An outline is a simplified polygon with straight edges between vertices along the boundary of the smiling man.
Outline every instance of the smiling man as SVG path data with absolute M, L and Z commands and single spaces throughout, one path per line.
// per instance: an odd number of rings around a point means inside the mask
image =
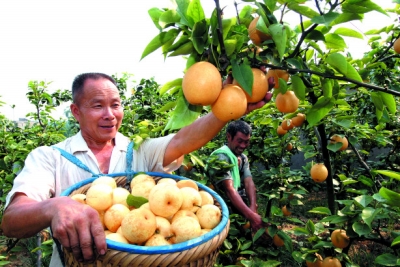
M 107 250 L 104 230 L 97 211 L 68 197 L 60 197 L 61 193 L 72 185 L 91 177 L 113 173 L 122 173 L 128 170 L 139 172 L 172 172 L 181 166 L 183 156 L 203 146 L 209 141 L 227 124 L 220 120 L 211 112 L 173 134 L 158 138 L 150 138 L 145 140 L 138 149 L 132 150 L 133 146 L 129 138 L 118 132 L 123 118 L 123 109 L 116 83 L 109 75 L 98 73 L 85 73 L 77 76 L 72 85 L 73 102 L 70 106 L 70 110 L 79 124 L 80 130 L 77 134 L 53 146 L 44 146 L 34 149 L 27 157 L 24 167 L 15 179 L 13 187 L 7 196 L 2 225 L 3 232 L 7 237 L 24 238 L 32 236 L 46 228 L 51 228 L 55 242 L 50 267 L 63 266 L 62 260 L 61 247 L 70 250 L 79 262 L 94 260 L 96 253 L 104 255 Z M 264 100 L 248 105 L 248 112 L 261 107 L 269 100 Z
M 227 141 L 226 145 L 212 152 L 212 155 L 217 155 L 219 160 L 235 165 L 227 171 L 223 173 L 216 171 L 209 172 L 212 181 L 218 190 L 222 191 L 225 198 L 233 210 L 243 215 L 250 222 L 253 233 L 262 227 L 264 227 L 261 216 L 257 213 L 257 205 L 256 190 L 249 167 L 249 162 L 247 156 L 243 153 L 250 144 L 251 133 L 252 131 L 250 125 L 241 120 L 237 120 L 230 123 L 227 127 L 226 133 Z

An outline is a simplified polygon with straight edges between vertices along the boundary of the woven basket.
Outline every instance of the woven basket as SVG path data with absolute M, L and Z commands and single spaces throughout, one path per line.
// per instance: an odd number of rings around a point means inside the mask
M 222 213 L 221 222 L 213 229 L 209 232 L 201 236 L 188 241 L 172 245 L 151 247 L 134 245 L 121 243 L 106 239 L 108 250 L 104 256 L 97 255 L 95 261 L 90 263 L 81 263 L 76 260 L 71 252 L 63 248 L 65 262 L 65 266 L 72 267 L 98 267 L 102 266 L 113 267 L 170 267 L 174 266 L 191 267 L 212 267 L 216 261 L 221 245 L 226 238 L 229 230 L 229 212 L 225 203 L 217 193 L 206 186 L 196 182 L 199 188 L 208 192 L 214 197 L 214 204 L 220 208 Z M 80 193 L 86 193 L 95 178 L 90 178 L 74 185 L 63 192 L 61 196 L 70 196 Z M 118 186 L 129 188 L 129 183 L 126 172 L 117 174 L 107 175 L 115 178 Z M 176 180 L 189 179 L 184 177 L 162 173 L 148 172 L 145 173 L 153 177 L 156 181 L 162 178 L 172 178 Z

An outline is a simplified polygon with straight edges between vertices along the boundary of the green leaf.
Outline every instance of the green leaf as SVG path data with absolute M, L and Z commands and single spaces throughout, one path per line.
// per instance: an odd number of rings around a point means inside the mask
M 207 23 L 204 19 L 195 23 L 193 28 L 192 35 L 192 39 L 194 47 L 196 50 L 198 54 L 202 54 L 204 51 L 204 47 L 206 46 L 208 37 L 207 36 L 208 30 Z
M 304 101 L 305 99 L 305 94 L 306 88 L 304 84 L 302 79 L 296 74 L 297 75 L 292 75 L 291 78 L 292 84 L 292 88 L 294 92 L 298 98 L 299 100 Z
M 172 29 L 167 32 L 162 32 L 152 39 L 149 44 L 148 44 L 144 50 L 140 59 L 141 60 L 148 55 L 158 49 L 172 39 L 175 39 L 180 31 L 177 29 Z
M 322 82 L 322 86 L 323 96 L 331 98 L 333 94 L 333 81 L 330 79 L 322 79 L 321 84 Z
M 159 24 L 159 19 L 162 14 L 163 12 L 164 14 L 164 10 L 162 10 L 158 8 L 152 8 L 148 10 L 148 14 L 149 14 L 154 24 L 157 28 L 157 29 L 161 31 L 162 29 L 160 25 Z
M 313 233 L 310 233 L 308 229 L 304 228 L 296 227 L 293 229 L 295 235 L 302 235 L 302 234 L 306 235 L 310 235 Z
M 340 151 L 338 150 L 342 147 L 342 143 L 341 142 L 337 142 L 335 143 L 328 143 L 327 148 L 329 150 L 333 152 L 335 152 Z
M 385 199 L 385 203 L 396 207 L 400 207 L 400 194 L 396 192 L 391 190 L 384 187 L 382 187 L 379 191 L 379 195 L 383 197 Z
M 191 42 L 188 35 L 184 34 L 182 34 L 179 39 L 172 44 L 167 50 L 167 52 L 171 52 L 177 49 L 183 45 L 184 44 L 188 42 Z
M 369 0 L 353 0 L 351 1 L 347 1 L 343 2 L 341 6 L 343 12 L 354 13 L 367 13 L 372 11 L 376 11 L 381 13 L 385 15 L 388 15 L 380 6 L 376 4 Z
M 285 232 L 281 231 L 278 231 L 276 234 L 284 241 L 284 245 L 287 250 L 291 253 L 293 250 L 293 243 L 289 235 L 288 236 Z
M 189 7 L 190 1 L 191 0 L 176 0 L 177 8 L 178 9 L 176 9 L 181 18 L 180 23 L 187 26 L 191 28 L 193 27 L 194 23 L 193 19 L 188 15 L 187 16 L 187 11 Z
M 149 201 L 145 198 L 140 196 L 135 196 L 131 194 L 129 194 L 126 201 L 129 206 L 136 208 L 140 208 L 140 206 L 148 202 Z
M 400 180 L 400 174 L 399 172 L 395 172 L 390 170 L 374 170 L 373 172 L 381 174 L 397 180 Z
M 355 20 L 359 20 L 361 21 L 364 17 L 364 15 L 362 14 L 350 12 L 350 13 L 343 12 L 332 22 L 330 26 L 332 26 L 344 23 Z
M 243 89 L 244 90 L 251 96 L 252 96 L 253 76 L 253 74 L 250 66 L 246 64 L 244 64 L 238 65 L 236 61 L 231 61 L 232 67 L 232 73 L 233 77 Z
M 332 98 L 320 97 L 318 100 L 307 113 L 306 115 L 308 123 L 312 126 L 316 125 L 319 122 L 331 111 L 334 105 L 334 99 Z
M 331 33 L 329 33 L 325 35 L 325 44 L 327 49 L 333 49 L 343 51 L 347 46 L 343 38 L 337 34 Z
M 331 210 L 330 212 L 329 208 L 323 207 L 316 207 L 311 210 L 307 212 L 318 214 L 329 215 L 331 215 Z
M 225 40 L 224 41 L 224 46 L 226 51 L 226 55 L 229 56 L 233 54 L 234 51 L 235 53 L 237 41 L 236 39 L 227 39 Z
M 372 229 L 366 224 L 359 222 L 355 222 L 352 226 L 353 230 L 360 236 L 365 236 L 372 232 L 371 231 Z
M 306 37 L 306 39 L 318 41 L 324 41 L 325 43 L 325 38 L 324 33 L 323 35 L 320 31 L 316 30 L 312 30 Z M 311 51 L 313 50 L 308 50 Z
M 271 34 L 273 40 L 275 44 L 281 61 L 283 57 L 286 50 L 287 42 L 287 36 L 285 27 L 289 27 L 281 24 L 271 24 L 268 28 Z
M 375 209 L 371 207 L 368 207 L 364 209 L 363 208 L 361 216 L 365 223 L 371 228 L 373 227 L 371 225 L 376 216 L 383 210 L 379 208 L 377 209 Z
M 347 28 L 340 27 L 342 28 L 338 28 L 333 32 L 336 34 L 343 36 L 352 37 L 356 38 L 363 39 L 363 35 L 359 32 L 355 30 Z
M 374 185 L 374 181 L 370 178 L 366 177 L 362 175 L 360 175 L 357 179 L 358 181 L 367 186 L 372 188 Z
M 339 13 L 333 12 L 329 12 L 323 15 L 318 16 L 314 16 L 310 21 L 316 24 L 323 24 L 327 26 L 329 26 L 330 23 L 339 16 Z
M 347 60 L 342 54 L 338 53 L 332 53 L 326 58 L 326 62 L 336 70 L 340 73 L 346 77 L 357 81 L 362 82 L 362 80 L 359 74 L 354 67 L 350 65 L 350 64 Z
M 254 242 L 260 238 L 265 232 L 265 228 L 262 228 L 258 229 L 258 230 L 253 237 L 253 242 Z
M 193 43 L 190 41 L 182 45 L 174 51 L 168 55 L 170 57 L 182 55 L 188 55 L 192 53 L 193 51 Z
M 177 101 L 177 105 L 166 126 L 164 130 L 172 130 L 179 129 L 190 124 L 198 118 L 201 113 L 201 109 L 204 107 L 200 106 L 189 105 L 183 95 L 184 94 L 181 94 Z
M 386 253 L 385 253 L 376 257 L 374 262 L 377 264 L 385 266 L 398 266 L 398 256 L 392 254 Z
M 370 204 L 373 200 L 372 196 L 364 195 L 356 197 L 353 199 L 363 207 L 365 208 L 366 207 Z
M 204 11 L 201 4 L 200 0 L 191 0 L 187 10 L 187 14 L 190 19 L 191 24 L 194 25 L 198 22 L 205 20 L 205 16 Z
M 159 25 L 163 28 L 165 28 L 166 25 L 176 23 L 180 21 L 180 15 L 174 10 L 168 10 L 164 12 L 163 12 L 159 18 Z
M 315 17 L 320 15 L 320 14 L 309 7 L 308 6 L 300 5 L 296 3 L 291 2 L 288 4 L 288 8 L 306 17 L 311 18 Z
M 379 93 L 377 92 L 371 92 L 371 96 L 372 102 L 373 102 L 376 109 L 380 111 L 383 111 L 383 107 L 384 108 L 382 99 Z
M 160 97 L 161 96 L 162 96 L 167 92 L 172 89 L 178 86 L 181 86 L 182 84 L 182 78 L 177 78 L 177 79 L 170 81 L 164 84 L 159 90 Z
M 314 235 L 315 230 L 315 226 L 313 222 L 310 220 L 308 220 L 306 224 L 306 228 L 309 235 Z
M 397 106 L 396 105 L 396 101 L 393 95 L 383 92 L 379 92 L 379 94 L 381 97 L 383 102 L 387 108 L 389 112 L 393 115 L 395 115 Z
M 398 236 L 392 241 L 391 246 L 393 246 L 391 247 L 396 246 L 400 244 L 400 236 Z
M 230 32 L 231 28 L 237 24 L 237 20 L 236 17 L 234 17 L 227 19 L 223 19 L 222 21 L 223 35 L 223 39 L 225 40 Z

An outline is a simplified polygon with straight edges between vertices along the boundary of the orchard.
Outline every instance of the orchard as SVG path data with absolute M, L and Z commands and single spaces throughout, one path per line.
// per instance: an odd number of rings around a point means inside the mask
M 174 132 L 209 112 L 214 112 L 219 119 L 227 121 L 242 118 L 252 125 L 253 132 L 250 146 L 247 152 L 258 192 L 258 202 L 266 227 L 252 234 L 247 221 L 239 214 L 231 213 L 229 234 L 220 251 L 216 266 L 399 266 L 400 204 L 400 119 L 399 52 L 400 22 L 396 20 L 382 28 L 361 32 L 351 23 L 362 21 L 371 11 L 394 17 L 400 12 L 400 0 L 395 0 L 389 9 L 383 9 L 378 1 L 362 0 L 307 0 L 236 1 L 232 3 L 237 12 L 231 17 L 227 16 L 217 0 L 212 14 L 205 14 L 201 4 L 206 0 L 177 0 L 175 9 L 154 7 L 148 12 L 159 32 L 143 50 L 141 61 L 154 52 L 161 53 L 166 58 L 180 56 L 187 59 L 183 77 L 171 77 L 171 81 L 161 85 L 152 79 L 139 81 L 128 97 L 126 85 L 129 75 L 116 76 L 125 109 L 124 121 L 120 131 L 134 139 L 136 148 L 144 139 Z M 27 115 L 36 123 L 21 130 L 1 115 L 0 160 L 0 178 L 2 182 L 2 203 L 28 152 L 37 146 L 53 144 L 73 134 L 78 130 L 71 114 L 67 113 L 65 121 L 56 121 L 51 116 L 51 109 L 72 99 L 68 91 L 48 93 L 45 82 L 31 82 L 28 86 L 27 96 L 38 112 Z M 175 173 L 213 187 L 204 166 L 211 165 L 216 174 L 232 166 L 208 155 L 226 141 L 224 130 L 203 148 L 185 156 L 182 168 Z M 352 39 L 364 39 L 370 47 L 361 58 L 354 58 L 350 51 Z M 12 261 L 11 249 L 29 243 L 2 237 L 9 250 L 1 254 L 0 262 Z M 246 115 L 246 105 L 266 94 L 270 100 L 265 106 Z M 51 250 L 49 238 L 36 248 L 45 255 Z M 273 79 L 275 86 L 270 91 L 266 86 L 268 79 Z M 363 244 L 368 244 L 369 253 L 363 253 Z

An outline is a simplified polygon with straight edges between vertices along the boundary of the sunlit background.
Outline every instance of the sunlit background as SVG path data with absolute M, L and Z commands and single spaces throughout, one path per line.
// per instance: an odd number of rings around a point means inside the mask
M 137 81 L 141 79 L 154 77 L 157 82 L 162 84 L 174 78 L 182 77 L 186 61 L 180 57 L 168 58 L 164 60 L 161 51 L 157 51 L 140 61 L 141 55 L 145 47 L 158 32 L 147 12 L 152 7 L 171 7 L 172 3 L 168 0 L 149 0 L 143 1 L 121 0 L 110 1 L 100 0 L 73 0 L 63 1 L 41 0 L 32 1 L 28 0 L 18 1 L 0 1 L 0 36 L 1 40 L 0 53 L 1 82 L 0 87 L 0 101 L 7 103 L 0 108 L 0 113 L 13 120 L 17 120 L 33 110 L 26 97 L 27 85 L 30 80 L 51 81 L 50 91 L 58 89 L 70 89 L 73 78 L 78 74 L 84 72 L 103 72 L 109 74 L 120 74 L 124 72 L 134 74 L 133 79 Z M 380 13 L 372 12 L 367 13 L 363 22 L 350 25 L 361 31 L 378 28 L 393 22 L 393 18 L 389 18 Z M 358 58 L 368 49 L 366 38 L 362 40 L 352 38 L 347 40 L 353 57 Z M 225 18 L 235 16 L 234 0 L 219 0 L 220 4 L 224 11 Z M 209 18 L 216 3 L 212 0 L 201 0 L 204 10 Z M 284 21 L 294 25 L 298 20 L 298 16 L 293 13 L 284 15 Z M 382 0 L 378 3 L 384 8 L 394 5 L 390 0 Z M 56 118 L 63 115 L 63 110 L 59 109 L 54 114 Z

